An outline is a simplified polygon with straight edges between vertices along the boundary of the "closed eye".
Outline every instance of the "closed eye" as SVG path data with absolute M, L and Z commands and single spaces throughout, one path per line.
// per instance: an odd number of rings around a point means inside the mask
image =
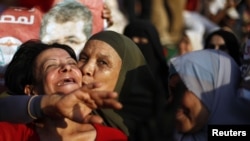
M 86 55 L 81 54 L 80 59 L 79 57 L 79 61 L 83 62 L 87 62 L 88 58 Z
M 46 70 L 53 67 L 57 67 L 59 65 L 55 64 L 50 64 L 45 67 Z
M 75 60 L 71 60 L 67 63 L 70 65 L 77 65 L 77 62 Z
M 98 64 L 103 65 L 108 65 L 108 63 L 106 61 L 102 60 L 98 61 Z

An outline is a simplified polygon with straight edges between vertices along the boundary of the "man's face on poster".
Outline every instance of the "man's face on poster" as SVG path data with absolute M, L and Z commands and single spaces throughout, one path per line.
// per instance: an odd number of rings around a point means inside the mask
M 61 44 L 65 44 L 73 48 L 78 57 L 79 53 L 80 55 L 80 52 L 83 48 L 87 40 L 87 36 L 85 35 L 83 31 L 84 23 L 83 21 L 71 21 L 63 23 L 50 22 L 47 24 L 46 29 L 45 28 L 46 33 L 44 37 L 41 37 L 41 40 L 46 43 L 54 43 L 56 42 Z

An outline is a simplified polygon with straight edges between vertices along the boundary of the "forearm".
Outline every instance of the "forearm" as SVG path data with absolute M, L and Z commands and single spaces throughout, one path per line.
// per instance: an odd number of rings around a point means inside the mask
M 7 94 L 3 95 L 4 94 L 0 95 L 0 121 L 6 121 L 20 123 L 26 123 L 31 122 L 36 119 L 41 118 L 46 116 L 52 118 L 60 118 L 65 117 L 74 121 L 79 122 L 84 122 L 88 123 L 90 122 L 97 123 L 101 122 L 100 118 L 93 118 L 88 114 L 92 112 L 92 109 L 95 109 L 100 106 L 104 108 L 107 107 L 117 109 L 121 109 L 122 105 L 116 99 L 118 95 L 117 93 L 109 92 L 92 92 L 91 94 L 93 99 L 89 98 L 87 94 L 80 89 L 75 91 L 70 94 L 64 95 L 55 94 L 49 95 L 30 96 L 18 95 L 14 95 L 12 96 Z
M 42 116 L 42 112 L 40 108 L 40 102 L 42 97 L 41 96 L 37 96 L 32 99 L 32 101 L 30 101 L 30 107 L 28 107 L 28 103 L 31 97 L 32 96 L 20 96 L 14 95 L 16 96 L 8 96 L 1 98 L 0 99 L 0 121 L 5 121 L 19 123 L 26 123 L 30 122 L 34 120 L 29 114 L 28 109 L 29 108 L 31 114 L 36 117 L 38 118 Z

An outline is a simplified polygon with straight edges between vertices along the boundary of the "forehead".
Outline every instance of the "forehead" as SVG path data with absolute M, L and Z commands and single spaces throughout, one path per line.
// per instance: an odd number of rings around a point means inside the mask
M 225 43 L 224 39 L 219 35 L 213 35 L 211 38 L 210 43 L 215 43 L 213 44 L 220 43 Z
M 78 39 L 85 38 L 86 38 L 86 36 L 83 31 L 84 23 L 83 21 L 71 21 L 63 23 L 57 23 L 53 21 L 50 21 L 45 28 L 46 34 L 43 38 L 42 40 L 54 40 L 61 39 L 67 37 L 74 36 L 80 38 Z
M 89 52 L 99 54 L 107 55 L 111 56 L 115 56 L 114 55 L 119 57 L 120 59 L 120 57 L 114 48 L 112 47 L 107 43 L 103 41 L 97 40 L 89 40 L 91 41 L 87 42 L 86 46 L 84 48 L 83 52 Z
M 61 57 L 60 58 L 66 57 L 65 58 L 70 56 L 67 51 L 63 50 L 65 49 L 57 48 L 49 48 L 51 49 L 47 49 L 43 51 L 38 55 L 36 60 L 39 61 L 42 59 L 45 60 L 55 58 Z

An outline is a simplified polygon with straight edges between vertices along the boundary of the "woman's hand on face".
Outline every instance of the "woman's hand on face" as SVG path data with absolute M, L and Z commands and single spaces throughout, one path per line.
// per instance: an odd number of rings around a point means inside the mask
M 96 105 L 101 108 L 109 108 L 116 109 L 118 110 L 122 108 L 122 104 L 117 100 L 118 94 L 116 92 L 112 92 L 98 91 L 92 91 L 90 94 L 91 98 L 94 100 Z
M 55 94 L 51 95 L 47 95 L 42 98 L 41 104 L 41 108 L 45 115 L 46 115 L 52 118 L 60 118 L 65 117 L 77 122 L 83 122 L 85 117 L 91 113 L 93 109 L 94 109 L 98 108 L 94 101 L 90 98 L 89 93 L 85 92 L 86 91 L 82 88 L 81 88 L 74 91 L 69 94 L 63 95 Z
M 95 89 L 100 87 L 100 84 L 96 83 L 89 83 L 91 84 L 85 85 L 84 84 L 83 89 L 88 92 L 92 100 L 94 100 L 95 104 L 99 107 L 97 108 L 109 108 L 116 109 L 118 110 L 122 108 L 122 104 L 117 100 L 118 97 L 118 93 L 109 91 L 105 91 L 95 90 Z
M 120 109 L 122 108 L 122 104 L 118 101 L 117 100 L 118 94 L 114 92 L 100 91 L 94 91 L 90 89 L 98 87 L 98 84 L 89 84 L 68 94 L 64 95 L 55 94 L 51 95 L 45 95 L 42 99 L 41 104 L 41 108 L 44 113 L 48 116 L 54 118 L 60 118 L 64 117 L 80 123 L 100 123 L 102 122 L 102 118 L 98 116 L 93 115 L 89 114 L 91 113 L 93 109 L 100 108 L 107 108 Z

